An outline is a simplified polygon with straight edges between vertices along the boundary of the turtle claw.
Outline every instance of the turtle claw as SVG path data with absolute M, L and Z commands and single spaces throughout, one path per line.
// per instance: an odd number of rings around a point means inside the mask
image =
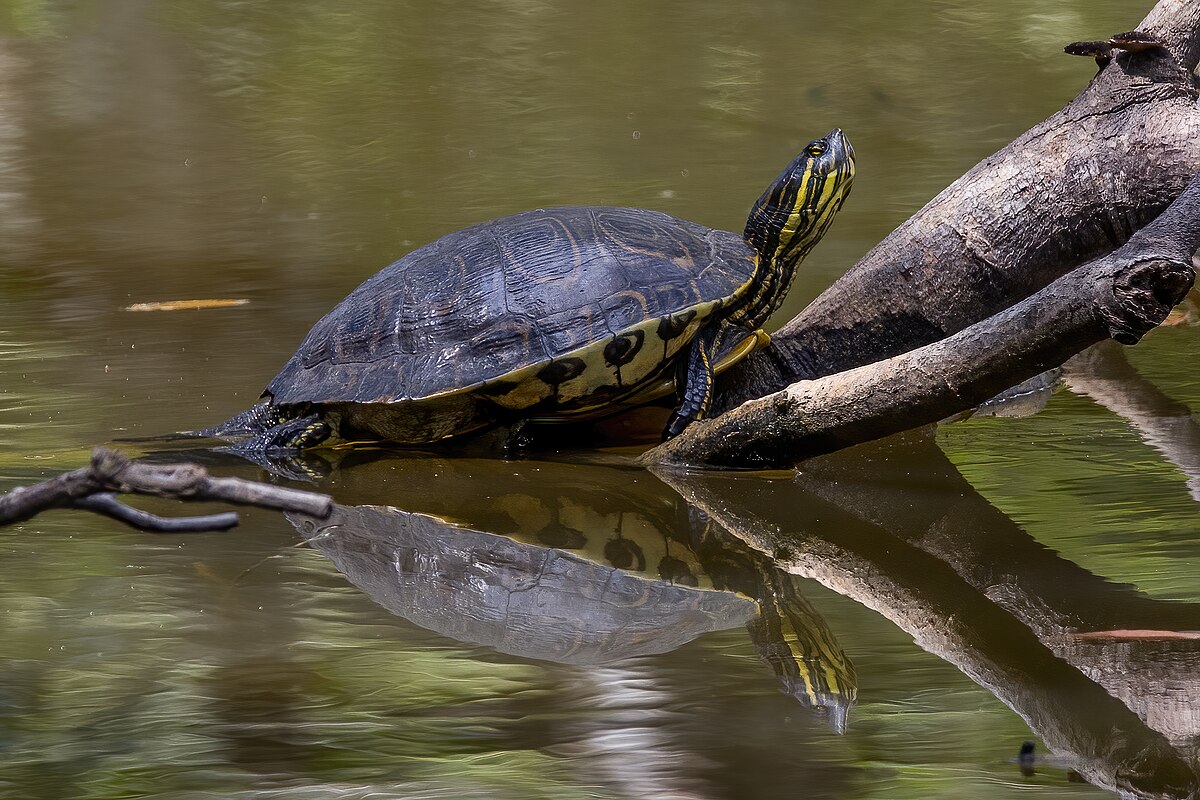
M 673 412 L 664 429 L 662 436 L 662 441 L 666 441 L 675 437 L 682 433 L 694 420 L 677 412 Z

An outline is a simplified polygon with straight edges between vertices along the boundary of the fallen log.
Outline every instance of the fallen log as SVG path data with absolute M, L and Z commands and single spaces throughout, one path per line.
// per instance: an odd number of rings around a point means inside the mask
M 1161 0 L 1134 32 L 1068 49 L 1099 56 L 1100 71 L 1069 105 L 972 169 L 904 223 L 772 337 L 772 343 L 726 372 L 719 381 L 716 409 L 725 413 L 644 454 L 642 463 L 734 467 L 776 467 L 957 414 L 1107 338 L 1131 345 L 1160 321 L 1192 282 L 1191 260 L 1200 242 L 1195 176 L 1200 173 L 1200 108 L 1195 71 L 1200 58 L 1200 3 Z
M 1192 258 L 1200 244 L 1200 178 L 1198 174 L 1184 193 L 1162 215 L 1110 255 L 1091 261 L 1010 308 L 944 339 L 882 361 L 813 380 L 800 381 L 779 392 L 746 403 L 718 417 L 693 424 L 683 434 L 643 454 L 643 464 L 765 468 L 790 466 L 803 459 L 934 422 L 975 406 L 1008 387 L 1058 365 L 1093 344 L 1109 338 L 1132 345 L 1161 322 L 1195 282 Z
M 732 408 L 801 380 L 828 375 L 889 358 L 943 338 L 1010 307 L 1075 268 L 1114 250 L 1172 203 L 1200 169 L 1200 116 L 1195 71 L 1200 58 L 1200 4 L 1186 0 L 1161 0 L 1138 26 L 1140 31 L 1160 41 L 1163 46 L 1118 54 L 1070 104 L 975 166 L 884 239 L 814 301 L 773 335 L 771 344 L 729 370 L 718 383 L 717 410 Z

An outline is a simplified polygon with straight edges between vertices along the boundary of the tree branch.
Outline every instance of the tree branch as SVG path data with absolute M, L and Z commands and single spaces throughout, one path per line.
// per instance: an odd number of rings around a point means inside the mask
M 802 379 L 820 377 L 898 355 L 957 332 L 1024 299 L 1075 267 L 1114 250 L 1171 203 L 1200 169 L 1200 111 L 1193 74 L 1200 45 L 1200 4 L 1186 0 L 1162 0 L 1138 27 L 1162 39 L 1167 47 L 1119 54 L 1069 105 L 975 166 L 884 239 L 828 289 L 775 334 L 771 346 L 751 355 L 726 373 L 718 384 L 720 410 L 731 408 Z
M 1163 320 L 1172 307 L 1184 297 L 1194 281 L 1192 257 L 1200 243 L 1200 178 L 1198 174 L 1189 187 L 1161 217 L 1139 232 L 1117 251 L 1077 269 L 1013 307 L 947 338 L 884 361 L 810 381 L 803 381 L 715 418 L 692 425 L 682 435 L 643 454 L 642 463 L 759 468 L 789 466 L 805 458 L 933 422 L 965 410 L 1107 338 L 1131 345 Z
M 124 505 L 115 499 L 114 493 L 153 495 L 189 501 L 213 501 L 303 513 L 321 518 L 328 517 L 334 503 L 329 496 L 233 478 L 211 477 L 204 468 L 194 464 L 155 465 L 136 462 L 115 451 L 96 447 L 90 465 L 28 487 L 18 487 L 0 496 L 0 526 L 24 521 L 43 511 L 56 508 L 76 508 L 103 514 L 140 529 L 159 532 L 191 532 L 203 530 L 225 530 L 238 524 L 235 513 L 173 519 L 162 518 Z

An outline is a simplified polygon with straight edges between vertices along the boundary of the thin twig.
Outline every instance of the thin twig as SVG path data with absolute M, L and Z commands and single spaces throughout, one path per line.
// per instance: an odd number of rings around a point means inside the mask
M 169 519 L 162 518 L 128 507 L 116 500 L 116 493 L 163 496 L 188 501 L 213 501 L 302 513 L 320 518 L 328 517 L 333 507 L 333 499 L 326 495 L 239 479 L 211 477 L 202 466 L 188 463 L 157 465 L 134 461 L 116 451 L 97 447 L 88 466 L 28 487 L 18 487 L 0 496 L 0 526 L 23 521 L 52 508 L 76 508 L 106 515 L 141 529 L 162 532 L 192 532 L 202 530 L 226 530 L 237 523 L 236 513 Z
M 114 493 L 99 493 L 74 500 L 70 507 L 94 512 L 117 520 L 142 531 L 158 533 L 185 533 L 229 530 L 239 524 L 239 518 L 236 512 L 225 512 L 209 515 L 174 518 L 164 517 L 131 507 L 119 501 Z

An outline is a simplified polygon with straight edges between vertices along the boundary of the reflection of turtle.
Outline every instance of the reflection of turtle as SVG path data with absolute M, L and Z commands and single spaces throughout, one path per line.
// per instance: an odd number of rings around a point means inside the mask
M 782 302 L 798 265 L 825 232 L 849 191 L 854 170 L 852 148 L 838 129 L 810 143 L 755 203 L 742 237 L 641 208 L 569 207 L 529 211 L 455 232 L 417 250 L 371 277 L 318 322 L 254 407 L 203 434 L 250 437 L 240 448 L 250 453 L 318 444 L 335 430 L 402 443 L 431 442 L 506 421 L 526 419 L 587 419 L 662 397 L 677 386 L 683 398 L 666 431 L 672 435 L 708 411 L 716 368 L 746 355 L 764 335 L 750 336 Z
M 712 574 L 696 575 L 703 569 L 695 553 L 678 544 L 664 551 L 661 532 L 643 545 L 629 538 L 607 539 L 601 534 L 586 556 L 451 525 L 435 517 L 372 506 L 337 506 L 328 521 L 288 515 L 303 537 L 380 606 L 419 625 L 464 642 L 484 644 L 509 654 L 574 664 L 599 664 L 636 656 L 670 651 L 707 632 L 746 625 L 761 656 L 777 675 L 786 691 L 827 718 L 836 731 L 842 732 L 857 690 L 853 669 L 820 616 L 798 595 L 789 577 L 773 570 L 765 556 L 733 547 L 733 541 L 707 528 L 702 537 L 703 558 Z M 618 559 L 639 562 L 644 572 L 630 572 L 608 564 L 610 552 Z M 613 541 L 625 542 L 619 554 L 613 550 Z
M 602 664 L 634 656 L 668 652 L 707 632 L 743 625 L 756 615 L 755 603 L 734 593 L 689 588 L 630 574 L 558 549 L 527 545 L 502 536 L 455 527 L 433 517 L 373 506 L 337 506 L 331 518 L 320 521 L 297 515 L 288 517 L 313 547 L 327 556 L 348 579 L 390 612 L 459 641 L 487 645 L 508 654 L 574 664 Z
M 759 614 L 747 626 L 758 653 L 776 675 L 783 691 L 826 718 L 833 729 L 840 733 L 845 731 L 849 711 L 857 697 L 857 679 L 853 665 L 820 615 L 797 590 L 791 575 L 783 572 L 763 553 L 738 545 L 739 541 L 700 512 L 693 509 L 694 551 L 705 567 L 714 587 L 734 590 L 752 596 L 759 604 Z

